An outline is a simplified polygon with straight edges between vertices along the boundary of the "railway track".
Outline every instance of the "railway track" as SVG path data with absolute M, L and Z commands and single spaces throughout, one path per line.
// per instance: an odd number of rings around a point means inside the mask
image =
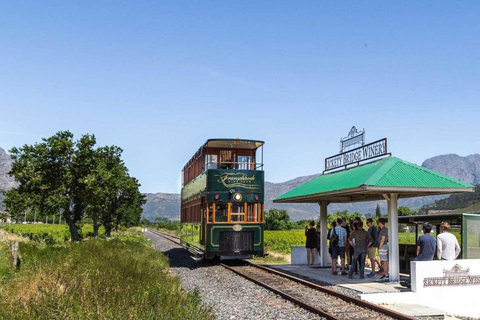
M 330 320 L 358 319 L 365 320 L 389 319 L 414 320 L 415 318 L 408 316 L 369 302 L 361 300 L 323 286 L 301 279 L 265 266 L 242 260 L 240 265 L 229 265 L 222 263 L 223 267 L 269 290 L 294 303 L 303 308 Z M 179 237 L 168 234 L 152 229 L 147 229 L 151 232 L 181 246 Z
M 245 278 L 260 285 L 305 309 L 331 320 L 356 319 L 403 319 L 413 320 L 414 318 L 368 302 L 346 295 L 342 293 L 292 276 L 264 266 L 251 263 L 245 261 L 246 265 L 236 266 L 221 264 L 226 268 Z
M 168 240 L 177 244 L 177 245 L 181 245 L 180 238 L 176 236 L 172 235 L 162 232 L 161 232 L 157 230 L 148 228 L 147 230 L 154 234 L 162 237 Z

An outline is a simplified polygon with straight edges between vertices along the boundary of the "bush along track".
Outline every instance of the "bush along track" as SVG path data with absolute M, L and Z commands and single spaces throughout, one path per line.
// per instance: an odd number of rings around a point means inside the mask
M 66 243 L 54 246 L 39 245 L 34 242 L 25 242 L 20 244 L 20 253 L 22 257 L 22 265 L 20 271 L 4 270 L 9 267 L 0 263 L 0 275 L 4 275 L 0 280 L 0 319 L 209 319 L 209 313 L 201 307 L 195 293 L 186 293 L 180 286 L 179 279 L 168 274 L 168 260 L 164 255 L 155 251 L 143 238 L 140 232 L 122 232 L 112 239 L 93 239 L 77 243 Z M 8 252 L 5 244 L 1 244 L 0 255 L 5 256 Z

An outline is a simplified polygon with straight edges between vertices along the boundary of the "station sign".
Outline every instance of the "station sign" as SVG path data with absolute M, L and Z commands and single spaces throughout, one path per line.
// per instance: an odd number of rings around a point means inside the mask
M 324 172 L 340 168 L 347 168 L 347 166 L 354 164 L 358 164 L 361 162 L 383 156 L 388 155 L 387 146 L 387 138 L 381 139 L 371 143 L 364 144 L 365 131 L 358 132 L 354 126 L 346 139 L 341 139 L 340 148 L 340 153 L 325 159 L 325 168 Z M 345 151 L 349 146 L 353 146 L 355 145 L 359 145 L 358 147 Z

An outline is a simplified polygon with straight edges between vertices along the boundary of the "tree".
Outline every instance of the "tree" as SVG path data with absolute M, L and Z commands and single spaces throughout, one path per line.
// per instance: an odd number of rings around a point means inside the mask
M 10 149 L 13 161 L 11 173 L 19 183 L 18 187 L 6 193 L 5 202 L 8 210 L 16 212 L 30 208 L 39 212 L 39 216 L 57 215 L 60 211 L 69 227 L 72 241 L 79 241 L 81 237 L 81 229 L 82 219 L 89 215 L 94 222 L 95 235 L 98 235 L 99 219 L 109 229 L 108 236 L 112 228 L 122 223 L 131 225 L 139 222 L 143 198 L 138 189 L 140 185 L 136 179 L 129 176 L 128 171 L 120 157 L 122 150 L 115 146 L 103 147 L 95 149 L 96 140 L 94 135 L 82 135 L 78 141 L 73 141 L 73 134 L 68 131 L 62 131 L 49 138 L 43 139 L 41 143 Z
M 286 210 L 272 209 L 271 209 L 267 212 L 265 212 L 265 222 L 264 224 L 265 230 L 290 230 L 292 227 L 292 223 L 288 214 Z
M 409 207 L 403 206 L 402 206 L 398 208 L 398 216 L 409 216 L 416 215 L 416 213 L 415 211 L 411 211 Z
M 382 217 L 381 210 L 379 204 L 377 203 L 376 207 L 376 211 L 375 215 L 377 219 Z

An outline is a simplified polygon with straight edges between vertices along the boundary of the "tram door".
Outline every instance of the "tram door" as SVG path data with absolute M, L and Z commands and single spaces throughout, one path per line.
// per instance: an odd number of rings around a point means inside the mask
M 203 245 L 205 245 L 205 241 L 206 223 L 206 217 L 205 198 L 202 198 L 201 209 L 201 218 L 200 243 Z

